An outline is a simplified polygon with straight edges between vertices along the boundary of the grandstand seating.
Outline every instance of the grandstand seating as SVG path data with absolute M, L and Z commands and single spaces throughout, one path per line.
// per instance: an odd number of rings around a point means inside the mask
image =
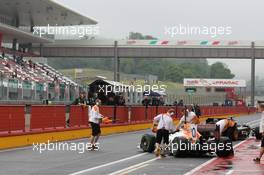
M 57 71 L 53 68 L 46 64 L 39 63 L 35 63 L 30 61 L 29 62 L 23 61 L 22 65 L 17 64 L 14 60 L 7 56 L 3 59 L 0 60 L 0 70 L 5 76 L 9 76 L 9 78 L 13 78 L 15 77 L 22 80 L 26 80 L 38 82 L 49 82 L 58 81 L 59 83 L 72 84 L 77 85 L 76 83 L 67 77 L 66 77 Z
M 60 94 L 59 90 L 61 87 L 74 87 L 78 87 L 78 84 L 73 81 L 47 64 L 35 62 L 31 60 L 24 60 L 22 56 L 14 56 L 10 54 L 4 53 L 4 58 L 0 49 L 0 54 L 3 56 L 0 56 L 0 70 L 1 80 L 0 84 L 2 87 L 5 86 L 3 82 L 7 82 L 14 81 L 16 82 L 16 89 L 21 88 L 24 88 L 23 85 L 24 82 L 29 84 L 28 89 L 34 91 L 39 88 L 35 87 L 40 84 L 42 91 L 44 91 L 44 87 L 49 87 L 49 85 L 53 86 L 54 92 L 48 92 L 46 89 L 42 96 L 46 97 L 51 99 L 52 97 L 48 97 L 51 93 L 55 100 L 56 96 L 58 101 L 62 101 L 66 100 L 65 96 L 69 96 L 70 95 Z M 24 95 L 23 94 L 15 95 L 17 99 L 23 100 L 24 98 L 19 96 Z M 31 93 L 27 96 L 31 96 L 35 94 L 34 92 Z M 36 99 L 39 100 L 38 98 L 34 98 L 28 97 L 32 100 Z M 64 89 L 62 93 L 67 93 Z M 73 92 L 73 94 L 77 94 L 77 92 Z M 67 100 L 72 100 L 72 98 L 70 99 Z M 7 87 L 10 85 L 6 85 Z M 1 93 L 0 98 L 1 100 Z M 73 89 L 69 88 L 67 89 Z

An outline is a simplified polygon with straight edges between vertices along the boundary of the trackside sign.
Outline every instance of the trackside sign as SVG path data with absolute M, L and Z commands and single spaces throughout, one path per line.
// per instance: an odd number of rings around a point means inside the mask
M 184 79 L 184 86 L 187 87 L 246 87 L 246 81 L 244 80 L 226 79 Z

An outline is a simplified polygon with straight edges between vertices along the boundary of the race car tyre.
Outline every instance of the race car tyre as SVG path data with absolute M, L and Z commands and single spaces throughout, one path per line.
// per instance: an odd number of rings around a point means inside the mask
M 186 140 L 187 139 L 176 137 L 175 137 L 172 142 L 172 149 L 171 151 L 174 157 L 179 157 L 184 154 L 182 153 L 185 151 L 181 150 L 181 147 L 180 149 L 181 143 L 184 143 L 186 145 L 187 145 Z
M 142 136 L 140 146 L 144 152 L 148 152 L 151 153 L 153 152 L 155 148 L 156 138 L 154 135 L 148 134 L 146 134 Z
M 232 156 L 234 154 L 232 142 L 228 137 L 221 137 L 219 141 L 217 143 L 216 149 L 216 153 L 218 157 L 223 157 Z

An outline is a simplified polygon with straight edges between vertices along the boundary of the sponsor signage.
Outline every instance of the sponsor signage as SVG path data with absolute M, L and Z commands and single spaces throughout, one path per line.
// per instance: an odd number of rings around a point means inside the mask
M 184 79 L 184 86 L 187 87 L 246 87 L 246 82 L 245 80 L 227 79 Z

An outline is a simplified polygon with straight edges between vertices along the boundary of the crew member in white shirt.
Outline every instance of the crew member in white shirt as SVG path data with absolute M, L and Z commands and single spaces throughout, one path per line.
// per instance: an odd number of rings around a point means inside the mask
M 253 159 L 253 161 L 257 162 L 255 163 L 260 163 L 260 161 L 264 153 L 264 101 L 258 101 L 258 112 L 261 112 L 261 118 L 260 122 L 259 133 L 262 133 L 261 146 L 259 156 Z
M 232 119 L 234 118 L 228 118 L 230 119 L 226 118 L 228 119 L 223 119 L 218 121 L 217 123 L 216 121 L 216 125 L 220 126 L 219 127 L 220 135 L 221 137 L 223 133 L 226 132 L 227 134 L 227 136 L 232 135 L 234 130 L 236 126 L 236 122 Z
M 183 109 L 182 112 L 183 115 L 179 122 L 179 123 L 176 128 L 176 130 L 179 130 L 182 125 L 186 123 L 194 124 L 198 124 L 199 123 L 199 119 L 194 112 L 189 110 L 190 109 Z M 186 114 L 186 118 L 185 116 Z
M 93 150 L 96 146 L 97 141 L 98 142 L 101 132 L 100 126 L 100 122 L 103 117 L 100 113 L 99 107 L 101 103 L 101 101 L 102 100 L 98 99 L 96 100 L 96 104 L 94 105 L 89 113 L 89 121 L 91 125 L 92 129 L 91 144 Z
M 160 156 L 161 147 L 160 146 L 163 140 L 164 147 L 165 146 L 169 145 L 169 135 L 171 132 L 175 132 L 176 129 L 174 124 L 172 116 L 175 115 L 175 110 L 173 109 L 169 109 L 167 112 L 167 113 L 160 114 L 155 117 L 153 123 L 156 124 L 157 124 L 156 144 L 156 148 L 154 152 L 155 152 L 156 156 Z

